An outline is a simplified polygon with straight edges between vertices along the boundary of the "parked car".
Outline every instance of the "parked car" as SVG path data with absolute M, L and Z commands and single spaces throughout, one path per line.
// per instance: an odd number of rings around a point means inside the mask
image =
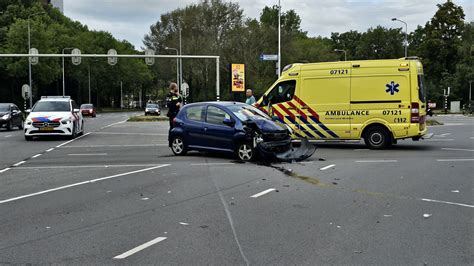
M 31 111 L 27 111 L 29 114 L 24 124 L 25 130 L 24 136 L 27 141 L 31 140 L 36 136 L 66 136 L 72 139 L 79 135 L 83 134 L 84 130 L 84 124 L 82 115 L 78 106 L 69 96 L 43 96 L 33 107 Z
M 145 116 L 150 115 L 158 115 L 158 117 L 161 113 L 161 111 L 159 105 L 157 104 L 148 103 L 146 106 L 145 111 Z
M 80 107 L 81 114 L 84 116 L 87 116 L 96 117 L 96 109 L 93 104 L 82 104 Z
M 15 104 L 11 103 L 0 103 L 0 128 L 6 128 L 7 130 L 11 130 L 15 127 L 18 127 L 18 129 L 23 129 L 23 119 L 24 121 L 23 115 L 21 111 Z
M 174 126 L 169 135 L 169 145 L 174 155 L 185 155 L 189 150 L 206 151 L 213 151 L 234 153 L 240 160 L 247 161 L 253 160 L 259 155 L 266 157 L 271 156 L 285 161 L 302 160 L 311 156 L 315 152 L 315 147 L 304 141 L 299 149 L 293 148 L 290 135 L 292 131 L 287 125 L 273 121 L 269 116 L 256 108 L 247 104 L 232 102 L 206 102 L 185 105 L 180 111 L 173 122 Z

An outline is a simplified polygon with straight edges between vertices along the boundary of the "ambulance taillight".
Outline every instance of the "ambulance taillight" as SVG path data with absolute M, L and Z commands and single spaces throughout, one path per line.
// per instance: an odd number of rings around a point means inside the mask
M 420 121 L 420 116 L 419 103 L 412 103 L 411 106 L 411 118 L 410 122 L 413 123 L 419 123 Z

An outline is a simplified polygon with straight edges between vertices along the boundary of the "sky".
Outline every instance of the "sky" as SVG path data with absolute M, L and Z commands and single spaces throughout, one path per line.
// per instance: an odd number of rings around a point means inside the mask
M 433 16 L 437 9 L 436 4 L 445 2 L 445 0 L 281 0 L 282 11 L 293 9 L 299 14 L 302 20 L 301 28 L 313 37 L 318 36 L 329 37 L 332 32 L 345 32 L 351 30 L 365 31 L 369 28 L 379 25 L 387 27 L 402 27 L 401 22 L 391 22 L 392 17 L 400 18 L 408 23 L 408 32 L 412 31 L 419 25 L 423 25 Z M 132 43 L 136 49 L 141 49 L 144 35 L 148 33 L 150 26 L 158 21 L 161 15 L 178 8 L 184 8 L 186 5 L 199 2 L 199 0 L 64 0 L 64 14 L 69 17 L 86 25 L 91 29 L 108 31 L 119 39 L 124 39 Z M 277 4 L 279 0 L 243 0 L 237 1 L 233 0 L 230 2 L 238 2 L 247 17 L 258 18 L 262 9 L 266 6 L 271 6 Z M 458 5 L 462 6 L 466 15 L 466 21 L 474 21 L 473 14 L 474 0 L 452 0 Z

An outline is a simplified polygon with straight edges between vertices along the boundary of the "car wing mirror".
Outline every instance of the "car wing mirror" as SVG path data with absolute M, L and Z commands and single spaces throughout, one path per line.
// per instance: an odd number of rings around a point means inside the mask
M 228 118 L 224 118 L 223 123 L 224 124 L 230 126 L 234 126 L 234 121 L 232 119 Z

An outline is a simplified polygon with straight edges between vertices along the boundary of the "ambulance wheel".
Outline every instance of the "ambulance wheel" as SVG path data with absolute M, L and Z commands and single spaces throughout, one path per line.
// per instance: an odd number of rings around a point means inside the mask
M 243 142 L 238 145 L 236 150 L 235 152 L 237 157 L 242 161 L 251 161 L 255 159 L 256 155 L 256 154 L 255 150 L 250 142 Z
M 367 146 L 371 149 L 383 149 L 389 147 L 392 143 L 392 139 L 389 132 L 384 128 L 380 126 L 374 126 L 370 128 L 369 128 L 365 134 L 364 135 L 364 141 Z
M 182 138 L 178 136 L 176 137 L 174 137 L 171 143 L 171 149 L 174 154 L 178 156 L 182 156 L 186 154 L 187 152 L 185 144 Z

